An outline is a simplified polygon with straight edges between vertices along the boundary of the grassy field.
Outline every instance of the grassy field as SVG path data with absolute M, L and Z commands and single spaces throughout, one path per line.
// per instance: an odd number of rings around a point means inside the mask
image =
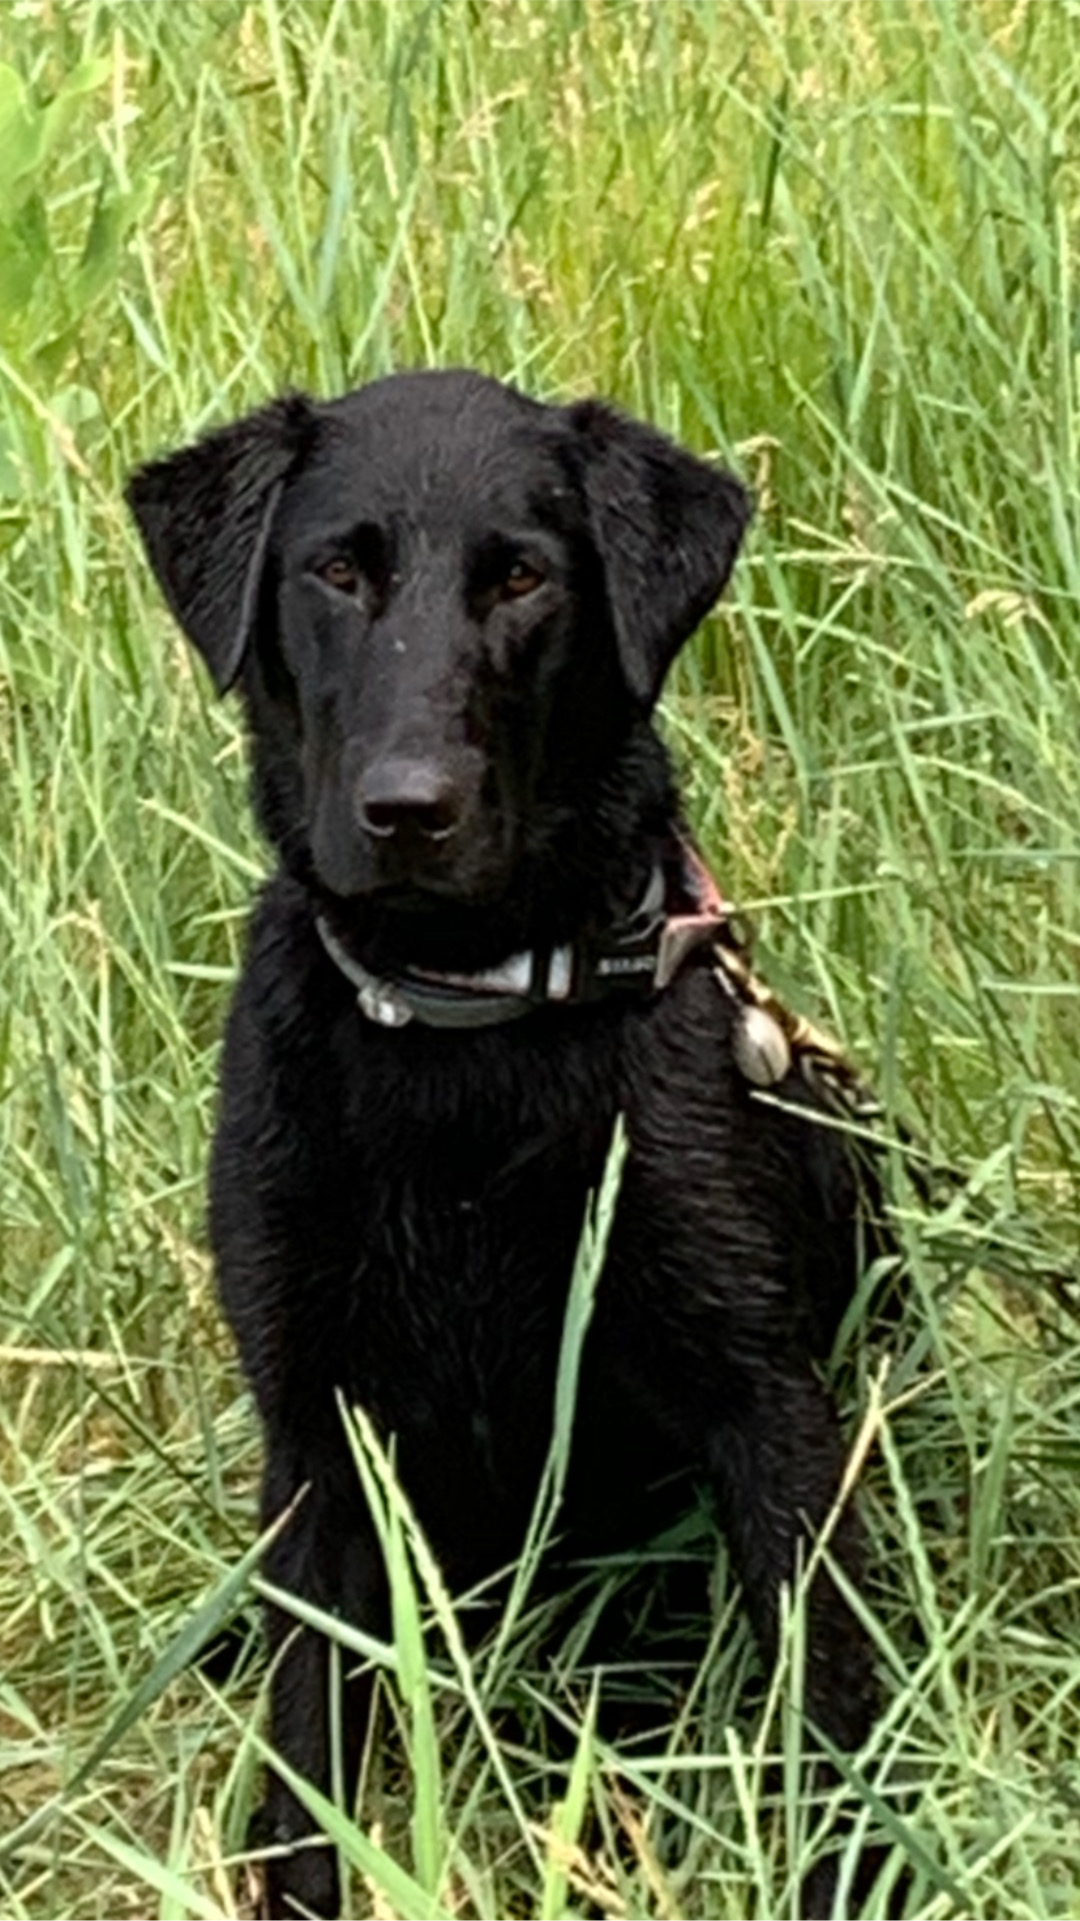
M 1078 455 L 1080 10 L 1077 0 L 485 0 L 225 0 L 175 8 L 120 0 L 23 0 L 0 17 L 0 975 L 0 1457 L 0 1910 L 7 1919 L 250 1914 L 250 1888 L 234 1873 L 261 1768 L 257 1580 L 250 1561 L 258 1434 L 215 1309 L 201 1216 L 216 1050 L 248 900 L 265 861 L 249 821 L 238 715 L 211 697 L 158 601 L 119 500 L 134 461 L 291 384 L 329 393 L 398 365 L 472 363 L 549 398 L 599 391 L 734 462 L 758 490 L 759 512 L 734 589 L 668 688 L 664 721 L 685 767 L 694 817 L 727 891 L 753 911 L 773 983 L 844 1036 L 888 1099 L 963 1176 L 931 1206 L 896 1190 L 913 1287 L 899 1327 L 854 1329 L 835 1365 L 838 1391 L 865 1449 L 862 1496 L 876 1551 L 864 1601 L 881 1651 L 887 1713 L 846 1794 L 896 1847 L 866 1914 L 1074 1917 L 1080 1906 L 1080 1291 L 1072 1283 L 1080 1202 L 1080 760 Z M 447 1605 L 391 1495 L 383 1494 L 398 1595 L 396 1734 L 370 1759 L 359 1825 L 337 1821 L 359 1914 L 768 1917 L 793 1913 L 792 1883 L 837 1811 L 800 1800 L 789 1698 L 798 1687 L 798 1611 L 781 1675 L 761 1676 L 724 1556 L 710 1544 L 717 1629 L 697 1681 L 665 1694 L 663 1610 L 646 1611 L 640 1641 L 667 1730 L 616 1755 L 594 1727 L 595 1692 L 568 1625 L 559 1662 L 540 1655 L 535 1608 L 473 1658 L 428 1631 Z M 192 1657 L 224 1619 L 252 1623 L 248 1653 L 226 1673 Z M 583 1578 L 587 1607 L 618 1571 Z

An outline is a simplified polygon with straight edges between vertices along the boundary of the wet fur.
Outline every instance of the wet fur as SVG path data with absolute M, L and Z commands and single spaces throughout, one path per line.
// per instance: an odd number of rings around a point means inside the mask
M 775 1644 L 779 1590 L 837 1496 L 844 1446 L 810 1351 L 828 1339 L 858 1279 L 857 1181 L 839 1136 L 755 1099 L 732 1060 L 731 1006 L 702 964 L 690 964 L 663 996 L 539 1010 L 515 1024 L 466 1033 L 372 1026 L 314 932 L 321 911 L 366 965 L 475 968 L 609 924 L 632 904 L 654 857 L 671 863 L 679 804 L 650 712 L 668 663 L 726 582 L 749 510 L 736 481 L 595 402 L 549 409 L 474 374 L 399 376 L 333 403 L 281 401 L 136 475 L 129 499 L 170 604 L 222 687 L 237 678 L 253 736 L 256 808 L 280 863 L 257 908 L 228 1027 L 211 1186 L 211 1227 L 221 1295 L 265 1428 L 264 1522 L 308 1490 L 266 1559 L 269 1580 L 378 1634 L 386 1628 L 385 1574 L 337 1413 L 337 1394 L 364 1406 L 395 1445 L 401 1477 L 452 1585 L 462 1588 L 502 1564 L 520 1547 L 550 1437 L 555 1369 L 574 1250 L 617 1114 L 625 1114 L 631 1150 L 583 1366 L 565 1519 L 577 1544 L 602 1547 L 647 1525 L 647 1486 L 679 1466 L 712 1487 L 767 1658 Z M 824 1574 L 811 1595 L 806 1712 L 842 1748 L 862 1742 L 872 1715 L 870 1651 Z M 272 1741 L 294 1768 L 329 1789 L 325 1645 L 271 1607 Z M 457 823 L 445 845 L 413 830 L 375 841 L 356 815 L 365 780 L 404 754 L 440 784 Z M 338 1912 L 331 1851 L 306 1848 L 269 1865 L 268 1912 Z M 351 526 L 366 558 L 354 604 L 340 608 L 308 571 L 322 535 L 339 541 Z M 551 570 L 523 612 L 487 574 L 524 534 Z M 304 1838 L 313 1824 L 279 1778 L 271 1774 L 262 1833 L 280 1843 Z M 846 1512 L 831 1549 L 858 1579 L 860 1529 Z M 355 1681 L 346 1719 L 354 1765 L 364 1689 Z

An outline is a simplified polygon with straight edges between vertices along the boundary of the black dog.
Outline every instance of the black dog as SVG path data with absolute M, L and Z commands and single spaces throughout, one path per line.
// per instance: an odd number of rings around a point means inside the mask
M 268 1559 L 273 1582 L 378 1633 L 385 1622 L 384 1572 L 338 1416 L 338 1392 L 374 1416 L 450 1580 L 461 1587 L 505 1563 L 520 1546 L 550 1439 L 555 1368 L 575 1244 L 619 1113 L 631 1146 L 583 1365 L 565 1522 L 586 1543 L 643 1514 L 646 1486 L 681 1463 L 713 1486 L 765 1652 L 775 1644 L 779 1591 L 837 1496 L 843 1453 L 834 1415 L 808 1354 L 815 1318 L 827 1335 L 858 1277 L 857 1178 L 841 1132 L 814 1124 L 815 1093 L 781 1049 L 756 1076 L 742 1001 L 714 966 L 715 911 L 684 837 L 668 759 L 649 718 L 667 666 L 726 583 L 749 509 L 736 480 L 598 403 L 544 407 L 486 377 L 454 371 L 395 376 L 331 403 L 287 398 L 138 473 L 128 498 L 171 607 L 223 690 L 237 681 L 251 722 L 257 811 L 280 864 L 259 905 L 227 1035 L 210 1210 L 221 1292 L 266 1427 L 265 1519 L 307 1491 Z M 869 1647 L 825 1573 L 812 1588 L 805 1704 L 811 1720 L 842 1748 L 862 1742 L 872 1715 Z M 274 1743 L 294 1769 L 328 1788 L 326 1644 L 272 1611 Z M 331 1850 L 306 1847 L 270 1867 L 270 1912 L 337 1912 Z M 310 1835 L 313 1823 L 280 1780 L 270 1780 L 267 1833 L 284 1844 Z M 858 1523 L 845 1513 L 831 1551 L 857 1576 Z M 749 1075 L 778 1081 L 782 1105 L 755 1101 Z

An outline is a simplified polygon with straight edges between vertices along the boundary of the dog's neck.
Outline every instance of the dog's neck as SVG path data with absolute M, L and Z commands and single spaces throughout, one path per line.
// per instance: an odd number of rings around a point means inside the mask
M 594 942 L 631 923 L 651 894 L 661 903 L 668 892 L 667 874 L 677 863 L 673 823 L 665 833 L 645 835 L 618 868 L 617 883 L 591 888 L 566 866 L 561 869 L 562 886 L 530 886 L 527 871 L 507 896 L 494 902 L 474 903 L 433 899 L 431 908 L 389 908 L 375 901 L 341 902 L 309 888 L 315 912 L 346 950 L 372 971 L 391 975 L 412 969 L 448 974 L 471 974 L 495 968 L 526 952 L 551 952 L 584 942 Z
M 595 935 L 560 945 L 516 952 L 497 966 L 466 973 L 408 966 L 379 975 L 361 963 L 324 914 L 316 915 L 316 928 L 326 953 L 341 975 L 356 988 L 359 1011 L 370 1021 L 389 1028 L 412 1024 L 460 1030 L 503 1024 L 546 1007 L 562 1007 L 652 995 L 666 988 L 693 954 L 714 946 L 728 917 L 725 903 L 691 841 L 679 835 L 666 850 L 667 859 L 656 857 L 644 891 L 632 912 Z

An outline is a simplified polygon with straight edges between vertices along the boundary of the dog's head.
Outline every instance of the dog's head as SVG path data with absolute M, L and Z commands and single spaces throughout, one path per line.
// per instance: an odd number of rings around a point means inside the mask
M 322 886 L 342 898 L 374 895 L 399 901 L 492 899 L 529 858 L 528 838 L 590 806 L 590 784 L 608 771 L 629 733 L 649 715 L 671 660 L 724 587 L 750 511 L 741 485 L 651 430 L 595 402 L 548 408 L 475 373 L 395 375 L 328 404 L 288 397 L 135 474 L 127 496 L 170 607 L 223 691 L 238 679 L 251 711 L 263 815 L 286 854 L 299 846 Z

